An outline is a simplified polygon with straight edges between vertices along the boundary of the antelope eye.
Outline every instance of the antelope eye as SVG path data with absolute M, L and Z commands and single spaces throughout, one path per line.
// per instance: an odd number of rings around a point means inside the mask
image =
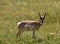
M 40 18 L 43 19 L 45 18 Z

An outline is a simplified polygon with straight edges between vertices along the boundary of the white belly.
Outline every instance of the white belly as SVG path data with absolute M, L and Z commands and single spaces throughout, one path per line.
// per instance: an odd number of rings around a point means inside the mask
M 25 25 L 25 28 L 31 30 L 35 29 L 34 28 L 34 26 L 32 25 L 27 25 L 29 24 Z

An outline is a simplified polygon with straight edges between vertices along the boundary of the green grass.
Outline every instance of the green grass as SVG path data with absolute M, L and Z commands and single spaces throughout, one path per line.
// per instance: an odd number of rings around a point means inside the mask
M 51 1 L 47 0 L 44 1 L 40 0 L 42 1 L 38 0 L 32 0 L 34 1 L 30 0 L 0 0 L 0 44 L 60 44 L 60 1 L 58 0 L 52 0 L 54 1 L 50 0 Z M 17 23 L 20 21 L 27 20 L 37 20 L 38 22 L 39 18 L 38 13 L 40 10 L 41 15 L 44 15 L 45 10 L 46 12 L 46 16 L 45 21 L 43 25 L 43 26 L 40 27 L 40 30 L 36 31 L 36 39 L 33 39 L 32 36 L 32 31 L 26 31 L 22 33 L 21 38 L 22 39 L 18 38 L 20 39 L 16 38 L 16 35 L 18 31 L 17 27 Z M 52 33 L 54 34 L 51 34 Z

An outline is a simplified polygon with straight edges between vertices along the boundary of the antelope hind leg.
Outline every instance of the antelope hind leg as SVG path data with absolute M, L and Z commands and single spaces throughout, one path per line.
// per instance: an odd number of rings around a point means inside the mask
M 17 34 L 17 38 L 21 37 L 21 35 L 23 32 L 23 30 L 19 30 Z

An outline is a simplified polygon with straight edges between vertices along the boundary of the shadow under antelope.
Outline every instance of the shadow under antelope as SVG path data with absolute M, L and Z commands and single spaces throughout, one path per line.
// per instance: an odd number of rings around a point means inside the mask
M 33 32 L 32 33 L 32 37 L 35 38 L 35 32 L 37 29 L 38 31 L 40 27 L 40 25 L 41 27 L 44 22 L 45 17 L 46 15 L 46 11 L 45 13 L 42 17 L 40 14 L 40 12 L 38 13 L 39 15 L 39 21 L 22 21 L 17 23 L 18 29 L 17 37 L 20 37 L 22 35 L 20 34 L 27 30 L 32 30 Z

